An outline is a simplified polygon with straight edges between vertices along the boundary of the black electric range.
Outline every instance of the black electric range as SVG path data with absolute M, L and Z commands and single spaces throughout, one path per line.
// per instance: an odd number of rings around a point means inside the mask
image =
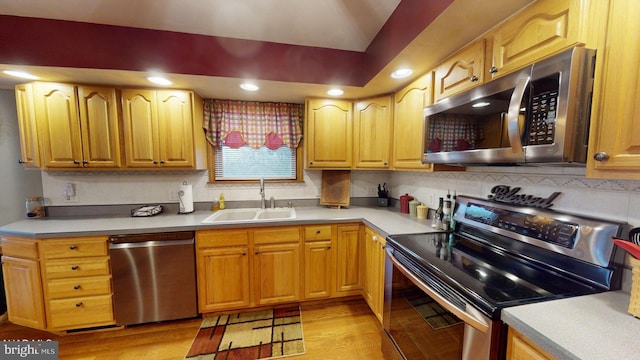
M 457 225 L 455 231 L 390 236 L 387 240 L 388 250 L 413 273 L 445 296 L 452 294 L 449 299 L 463 298 L 494 321 L 499 319 L 501 309 L 510 306 L 619 289 L 621 272 L 622 254 L 613 246 L 612 237 L 620 236 L 628 227 L 623 223 L 568 214 L 549 210 L 511 205 L 482 199 L 460 196 L 457 200 L 457 208 L 454 215 Z

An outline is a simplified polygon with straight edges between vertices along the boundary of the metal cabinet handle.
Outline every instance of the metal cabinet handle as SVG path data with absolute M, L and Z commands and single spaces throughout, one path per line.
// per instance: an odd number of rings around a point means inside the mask
M 90 163 L 86 160 L 83 160 L 82 163 L 86 165 L 86 164 Z
M 153 164 L 157 165 L 158 163 L 159 162 L 155 160 L 154 159 Z
M 472 82 L 476 82 L 480 79 L 475 75 L 472 75 L 474 76 L 471 76 L 470 81 Z
M 160 164 L 165 164 L 165 162 L 166 161 L 162 160 L 161 159 Z
M 318 230 L 316 231 L 316 235 L 318 235 L 322 232 L 319 230 Z
M 71 267 L 71 270 L 78 270 L 79 268 L 79 266 L 77 265 L 75 265 Z
M 593 159 L 597 161 L 604 161 L 609 159 L 609 155 L 605 152 L 599 152 L 595 154 L 594 153 Z
M 78 302 L 74 305 L 77 307 L 80 307 L 84 304 L 82 302 Z
M 331 249 L 331 245 L 328 245 L 327 248 L 329 251 Z
M 70 245 L 69 248 L 71 250 L 77 250 L 77 245 L 73 244 L 74 245 Z
M 74 290 L 79 290 L 81 287 L 81 285 L 76 285 L 72 288 L 74 288 Z
M 78 160 L 73 160 L 73 164 L 78 165 L 80 164 L 80 161 Z
M 499 71 L 497 67 L 493 66 L 489 69 L 489 71 L 492 75 L 493 74 L 497 73 Z
M 18 164 L 23 164 L 24 163 L 22 159 L 19 159 L 18 162 Z
M 312 165 L 313 165 L 313 161 L 310 161 L 309 164 Z

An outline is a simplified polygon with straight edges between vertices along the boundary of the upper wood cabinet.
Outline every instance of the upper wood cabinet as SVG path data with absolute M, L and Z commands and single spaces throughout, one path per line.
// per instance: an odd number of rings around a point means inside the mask
M 34 93 L 35 114 L 42 153 L 42 166 L 46 169 L 65 168 L 63 169 L 88 167 L 95 168 L 115 168 L 120 167 L 119 137 L 116 95 L 115 88 L 75 86 L 69 84 L 51 83 L 33 83 Z
M 15 91 L 17 111 L 18 125 L 21 149 L 21 158 L 17 161 L 26 168 L 40 167 L 40 151 L 37 133 L 37 127 L 35 119 L 35 111 L 33 97 L 33 90 L 31 84 L 23 84 L 15 86 Z
M 305 130 L 306 131 L 305 142 L 306 157 L 305 168 L 314 169 L 350 169 L 352 165 L 353 134 L 353 103 L 348 100 L 322 99 L 306 99 L 306 105 Z
M 353 126 L 354 132 L 353 143 L 354 147 L 353 152 L 353 167 L 357 169 L 388 169 L 390 161 L 391 135 L 393 130 L 392 111 L 392 97 L 389 95 L 356 101 Z
M 439 100 L 468 89 L 483 83 L 484 75 L 485 40 L 481 39 L 472 43 L 447 59 L 438 66 L 435 72 L 435 101 Z
M 204 138 L 197 114 L 201 114 L 202 101 L 191 91 L 168 90 L 124 89 L 122 93 L 124 148 L 126 166 L 130 168 L 155 168 L 159 167 L 176 168 L 204 168 L 205 164 L 204 157 L 200 152 L 206 152 L 202 143 Z
M 433 85 L 433 78 L 432 73 L 428 73 L 394 94 L 394 99 L 393 108 L 394 112 L 392 164 L 392 169 L 397 170 L 432 170 L 432 164 L 422 164 L 423 122 L 423 113 L 424 107 L 432 103 Z
M 588 47 L 594 48 L 600 35 L 600 25 L 605 17 L 608 1 L 570 0 L 539 0 L 510 18 L 490 32 L 488 36 L 491 50 L 491 59 L 487 59 L 487 76 L 493 78 L 507 74 L 524 66 L 578 44 L 583 44 Z
M 640 104 L 638 100 L 640 95 L 640 25 L 637 20 L 640 15 L 640 2 L 633 0 L 617 0 L 611 2 L 606 39 L 598 51 L 597 57 L 589 147 L 586 173 L 587 177 L 600 178 L 620 178 L 640 180 Z

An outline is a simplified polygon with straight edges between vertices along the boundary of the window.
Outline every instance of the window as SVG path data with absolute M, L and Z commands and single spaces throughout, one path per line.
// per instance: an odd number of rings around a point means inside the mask
M 211 146 L 209 150 L 209 182 L 256 180 L 260 178 L 284 181 L 302 181 L 302 122 L 305 104 L 259 102 L 205 99 L 203 127 L 206 132 L 206 138 Z
M 243 180 L 258 179 L 263 176 L 266 179 L 291 180 L 296 180 L 297 176 L 296 165 L 296 150 L 283 145 L 275 150 L 271 150 L 264 146 L 257 149 L 253 149 L 246 145 L 235 149 L 223 144 L 220 148 L 214 150 L 215 156 L 215 172 L 214 176 L 215 180 Z

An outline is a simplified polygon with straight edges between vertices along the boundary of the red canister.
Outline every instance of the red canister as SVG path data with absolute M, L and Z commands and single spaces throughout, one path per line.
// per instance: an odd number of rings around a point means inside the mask
M 413 197 L 407 194 L 403 194 L 405 195 L 400 196 L 400 212 L 403 213 L 409 213 L 409 203 L 412 199 L 413 201 Z

